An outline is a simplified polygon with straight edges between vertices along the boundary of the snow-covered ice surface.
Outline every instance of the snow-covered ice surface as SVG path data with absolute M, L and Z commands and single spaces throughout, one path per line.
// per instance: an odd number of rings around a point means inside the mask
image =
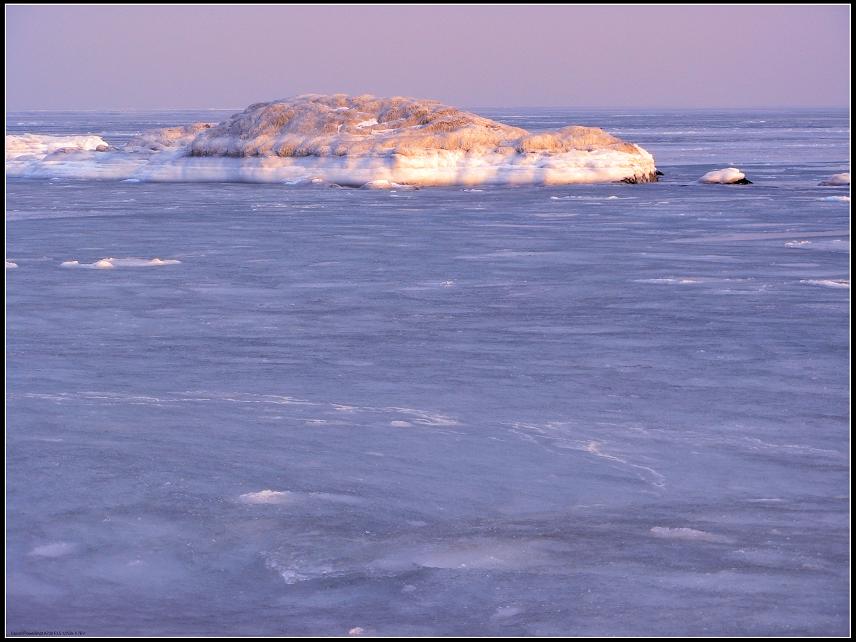
M 74 268 L 103 269 L 111 269 L 119 267 L 157 267 L 167 265 L 175 265 L 181 262 L 173 259 L 162 259 L 158 258 L 148 259 L 143 259 L 131 257 L 125 258 L 120 258 L 106 257 L 90 263 L 82 263 L 77 260 L 68 260 L 61 263 L 61 267 Z
M 7 189 L 7 291 L 7 631 L 74 630 L 95 634 L 481 635 L 847 635 L 849 627 L 849 206 L 823 198 L 849 195 L 849 187 L 818 187 L 822 179 L 849 169 L 847 111 L 759 112 L 479 111 L 512 126 L 548 130 L 572 121 L 596 124 L 651 151 L 665 174 L 657 184 L 384 191 L 272 185 L 9 179 Z M 118 146 L 148 128 L 222 120 L 228 113 L 12 113 L 6 116 L 10 133 L 92 134 Z M 93 265 L 108 256 L 178 261 L 152 269 L 65 269 L 64 260 Z M 733 164 L 755 182 L 737 190 L 697 183 L 699 175 Z
M 50 154 L 87 151 L 106 150 L 108 146 L 106 142 L 98 136 L 86 135 L 79 136 L 71 135 L 62 136 L 30 134 L 7 135 L 5 142 L 5 153 L 6 161 L 23 160 L 41 160 Z

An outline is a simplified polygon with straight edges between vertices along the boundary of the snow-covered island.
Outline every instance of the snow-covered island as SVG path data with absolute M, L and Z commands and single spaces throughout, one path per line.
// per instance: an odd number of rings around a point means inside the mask
M 6 171 L 9 176 L 95 178 L 120 180 L 175 181 L 317 182 L 368 187 L 503 184 L 562 184 L 616 182 L 639 183 L 658 180 L 653 157 L 647 151 L 596 128 L 573 125 L 554 131 L 532 133 L 430 100 L 315 94 L 253 105 L 218 124 L 199 123 L 140 134 L 119 150 L 95 136 L 64 136 L 60 142 L 47 135 L 6 136 Z

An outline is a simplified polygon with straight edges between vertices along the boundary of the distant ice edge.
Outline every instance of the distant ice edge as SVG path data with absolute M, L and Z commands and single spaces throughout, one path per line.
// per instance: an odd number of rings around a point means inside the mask
M 32 134 L 6 136 L 6 176 L 172 182 L 244 182 L 277 183 L 323 182 L 352 187 L 436 186 L 498 184 L 503 185 L 553 185 L 613 182 L 641 183 L 658 181 L 654 158 L 647 151 L 596 128 L 571 126 L 556 131 L 532 133 L 431 101 L 402 98 L 353 97 L 339 94 L 332 96 L 309 95 L 254 105 L 216 125 L 201 123 L 158 130 L 137 136 L 121 149 L 111 148 L 105 140 L 93 135 L 55 137 Z

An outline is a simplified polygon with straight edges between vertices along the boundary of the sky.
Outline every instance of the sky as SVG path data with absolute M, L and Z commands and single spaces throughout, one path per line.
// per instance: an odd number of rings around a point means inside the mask
M 462 107 L 493 106 L 653 107 L 702 108 L 849 106 L 850 14 L 849 5 L 713 6 L 300 6 L 48 6 L 6 5 L 6 109 L 98 109 L 241 108 L 249 104 L 306 93 L 364 93 L 431 98 Z

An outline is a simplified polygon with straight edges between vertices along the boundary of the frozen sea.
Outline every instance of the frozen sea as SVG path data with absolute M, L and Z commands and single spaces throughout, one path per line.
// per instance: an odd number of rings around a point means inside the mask
M 378 191 L 310 186 L 9 179 L 6 189 L 6 274 L 7 632 L 61 631 L 133 635 L 846 635 L 849 631 L 849 209 L 849 187 L 818 187 L 819 180 L 850 169 L 848 111 L 480 110 L 485 115 L 531 130 L 577 123 L 602 127 L 651 151 L 665 175 L 659 184 Z M 114 145 L 147 128 L 222 119 L 232 111 L 118 113 L 15 112 L 7 114 L 7 133 L 99 134 Z M 743 186 L 701 185 L 694 181 L 710 169 L 740 167 L 755 184 Z M 92 263 L 106 257 L 174 260 L 180 263 L 117 262 L 113 269 L 62 268 L 62 262 Z

